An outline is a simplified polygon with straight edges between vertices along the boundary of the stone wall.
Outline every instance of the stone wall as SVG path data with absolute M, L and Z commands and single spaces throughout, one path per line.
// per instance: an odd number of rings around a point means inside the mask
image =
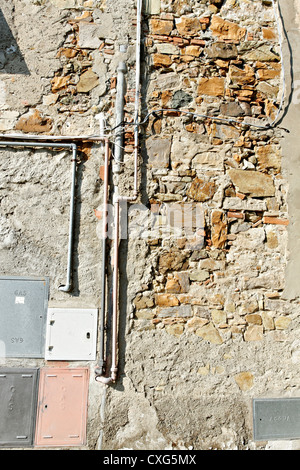
M 272 447 L 272 443 L 252 441 L 252 398 L 297 396 L 299 385 L 297 366 L 299 359 L 299 304 L 297 298 L 287 300 L 284 295 L 288 250 L 288 180 L 284 170 L 283 144 L 288 134 L 283 125 L 269 126 L 282 110 L 283 76 L 278 30 L 271 1 L 249 0 L 153 1 L 145 2 L 142 29 L 142 73 L 140 114 L 139 191 L 138 202 L 123 209 L 122 220 L 127 228 L 123 233 L 120 250 L 119 379 L 109 388 L 93 381 L 96 363 L 88 363 L 91 370 L 87 449 L 256 449 Z M 0 49 L 0 132 L 71 136 L 100 134 L 99 117 L 106 118 L 106 134 L 113 144 L 118 65 L 123 60 L 127 65 L 123 136 L 123 164 L 119 176 L 120 193 L 129 195 L 133 182 L 136 13 L 135 2 L 100 0 L 14 0 L 1 3 L 0 25 L 5 25 L 7 33 Z M 70 296 L 56 290 L 65 276 L 70 182 L 70 159 L 67 151 L 1 149 L 0 220 L 0 275 L 41 275 L 50 277 L 50 305 L 99 307 L 101 292 L 101 242 L 103 181 L 103 147 L 84 138 L 79 147 L 74 260 L 75 288 Z M 26 361 L 10 361 L 4 364 L 27 365 Z M 41 366 L 44 361 L 29 361 Z M 111 203 L 114 188 L 111 183 Z

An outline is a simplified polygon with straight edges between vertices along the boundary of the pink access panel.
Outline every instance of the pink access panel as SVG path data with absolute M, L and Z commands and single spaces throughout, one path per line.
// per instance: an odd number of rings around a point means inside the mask
M 40 370 L 40 375 L 38 405 L 36 425 L 35 445 L 38 447 L 60 447 L 81 446 L 86 444 L 86 428 L 88 404 L 89 368 L 58 368 L 47 367 Z

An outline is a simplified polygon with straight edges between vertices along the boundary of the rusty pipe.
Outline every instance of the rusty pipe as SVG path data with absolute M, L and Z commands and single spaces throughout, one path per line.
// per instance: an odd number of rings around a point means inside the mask
M 104 339 L 105 329 L 106 300 L 106 246 L 108 231 L 108 197 L 109 175 L 109 162 L 110 158 L 109 151 L 109 140 L 105 138 L 105 151 L 104 174 L 104 184 L 103 207 L 103 212 L 102 217 L 103 217 L 102 240 L 102 285 L 101 294 L 100 327 L 99 356 L 99 362 L 95 372 L 100 375 L 103 373 L 106 361 L 105 360 L 105 349 L 104 345 L 105 337 Z
M 116 381 L 117 377 L 118 367 L 118 303 L 118 285 L 119 281 L 118 278 L 119 272 L 118 268 L 119 242 L 119 231 L 120 213 L 120 209 L 119 198 L 117 197 L 115 201 L 114 207 L 115 211 L 114 216 L 114 253 L 113 268 L 114 268 L 113 275 L 113 302 L 112 325 L 112 354 L 111 352 L 112 360 L 110 372 L 111 372 L 110 378 L 103 375 L 96 375 L 95 380 L 101 383 L 105 384 L 109 384 Z

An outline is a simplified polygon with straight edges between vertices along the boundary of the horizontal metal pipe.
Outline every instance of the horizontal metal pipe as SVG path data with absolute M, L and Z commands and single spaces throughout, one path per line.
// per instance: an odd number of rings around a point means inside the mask
M 103 135 L 95 135 L 91 136 L 81 135 L 73 136 L 51 135 L 45 135 L 25 134 L 27 135 L 19 134 L 0 134 L 0 139 L 11 139 L 15 141 L 20 139 L 23 141 L 31 140 L 42 141 L 40 142 L 47 141 L 77 141 L 75 140 L 82 141 L 91 141 L 95 142 L 99 141 L 103 141 L 104 139 Z

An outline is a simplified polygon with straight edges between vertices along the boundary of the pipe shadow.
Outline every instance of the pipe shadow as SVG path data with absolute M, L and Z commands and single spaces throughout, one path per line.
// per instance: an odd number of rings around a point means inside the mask
M 288 33 L 285 24 L 284 16 L 279 1 L 278 2 L 278 8 L 280 15 L 284 37 L 285 38 L 289 55 L 289 73 L 290 81 L 289 90 L 287 96 L 285 100 L 285 105 L 282 113 L 276 124 L 277 126 L 282 123 L 284 119 L 287 114 L 293 99 L 294 89 L 294 64 L 292 47 L 290 42 Z
M 7 74 L 15 74 L 30 75 L 30 73 L 24 58 L 20 50 L 16 40 L 9 26 L 1 9 L 0 10 L 0 73 Z

